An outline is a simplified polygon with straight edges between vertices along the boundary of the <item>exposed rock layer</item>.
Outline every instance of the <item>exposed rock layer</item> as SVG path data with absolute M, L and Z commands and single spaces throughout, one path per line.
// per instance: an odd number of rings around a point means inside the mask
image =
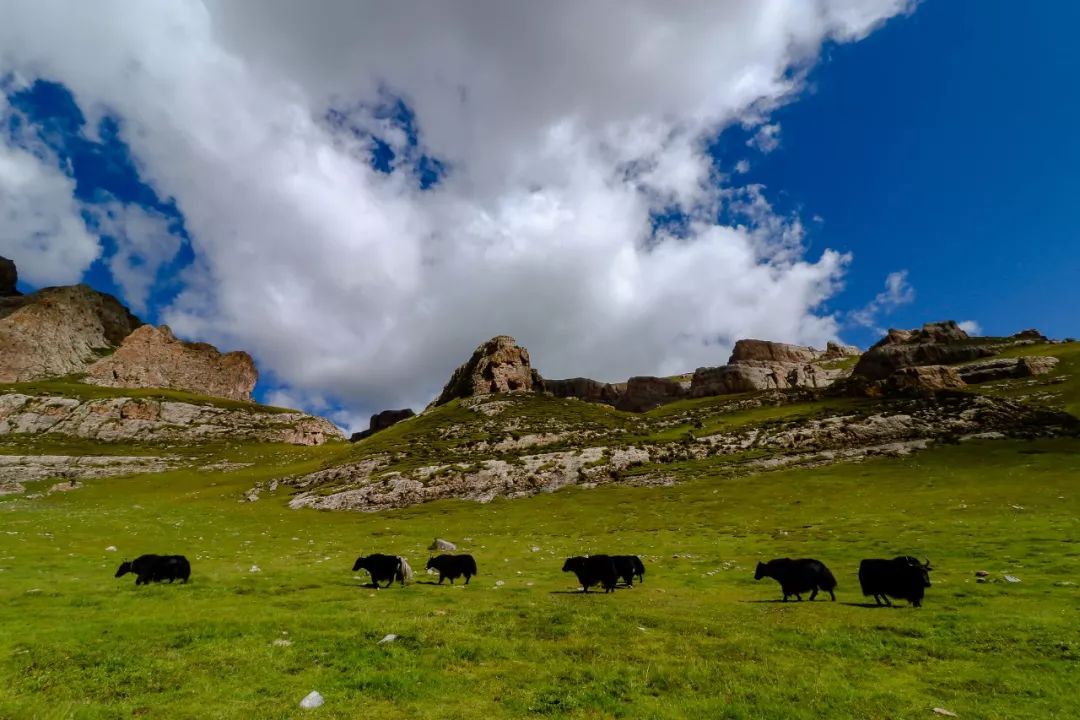
M 0 382 L 22 382 L 69 375 L 83 372 L 88 364 L 119 344 L 142 323 L 113 296 L 97 292 L 84 285 L 44 289 L 26 296 L 0 298 Z
M 109 442 L 204 442 L 217 440 L 275 442 L 305 445 L 318 445 L 328 440 L 342 438 L 342 432 L 327 420 L 297 412 L 268 412 L 255 409 L 226 408 L 145 398 L 122 397 L 94 400 L 47 396 L 39 397 L 16 393 L 0 394 L 0 436 L 11 434 L 50 434 L 71 436 Z
M 259 375 L 249 354 L 241 351 L 222 354 L 214 346 L 204 343 L 185 342 L 177 339 L 168 326 L 143 325 L 127 336 L 113 354 L 96 362 L 88 368 L 85 382 L 110 387 L 150 388 L 167 388 L 235 400 L 249 400 Z
M 1058 364 L 1058 358 L 1046 356 L 1031 356 L 1016 358 L 996 358 L 963 365 L 956 368 L 960 378 L 966 383 L 971 384 L 1040 375 L 1051 372 Z

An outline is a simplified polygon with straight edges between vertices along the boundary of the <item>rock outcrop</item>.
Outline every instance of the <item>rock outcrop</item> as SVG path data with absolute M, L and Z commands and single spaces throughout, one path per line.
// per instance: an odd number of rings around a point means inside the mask
M 605 383 L 587 378 L 578 378 L 551 380 L 542 377 L 536 385 L 538 391 L 548 393 L 559 398 L 575 398 L 585 401 L 611 405 L 616 405 L 626 391 L 627 383 Z
M 456 369 L 440 395 L 434 402 L 434 406 L 442 405 L 455 399 L 490 394 L 533 390 L 535 375 L 530 365 L 528 351 L 509 336 L 496 336 L 478 347 L 467 362 Z
M 364 431 L 354 433 L 349 437 L 350 442 L 356 442 L 394 425 L 402 421 L 415 416 L 415 413 L 409 408 L 398 410 L 385 410 L 371 416 L 368 429 Z
M 885 392 L 891 395 L 912 394 L 923 394 L 963 388 L 966 384 L 954 367 L 940 365 L 901 367 L 886 379 Z
M 737 340 L 727 366 L 697 368 L 691 381 L 690 396 L 701 397 L 772 389 L 823 388 L 846 376 L 849 372 L 842 368 L 829 366 L 830 362 L 858 355 L 858 348 L 830 342 L 824 351 L 809 347 L 751 339 Z
M 967 384 L 975 384 L 993 381 L 1027 377 L 1045 374 L 1051 372 L 1058 364 L 1058 358 L 1046 356 L 1031 356 L 1016 358 L 997 358 L 966 364 L 956 368 L 959 377 Z
M 10 259 L 0 256 L 0 297 L 14 297 L 22 295 L 16 288 L 18 278 L 16 264 Z
M 147 388 L 167 388 L 235 400 L 250 400 L 258 375 L 252 358 L 245 352 L 240 351 L 223 354 L 210 344 L 187 342 L 177 339 L 167 324 L 159 327 L 143 325 L 127 336 L 113 354 L 99 360 L 88 368 L 85 382 L 108 387 Z
M 195 443 L 219 440 L 239 441 L 275 442 L 304 445 L 318 445 L 331 439 L 342 439 L 342 432 L 328 420 L 298 412 L 275 412 L 253 404 L 250 409 L 201 405 L 148 398 L 119 397 L 93 400 L 8 393 L 0 395 L 0 436 L 11 434 L 37 434 L 70 436 L 108 442 L 180 442 Z
M 0 455 L 0 485 L 6 483 L 19 485 L 23 483 L 51 479 L 81 479 L 111 477 L 135 474 L 164 472 L 178 466 L 177 458 L 165 458 L 154 456 L 69 456 L 47 455 Z
M 927 323 L 921 330 L 890 330 L 886 336 L 862 355 L 851 374 L 872 381 L 884 380 L 901 368 L 932 365 L 946 365 L 975 360 L 993 355 L 997 349 L 992 341 L 981 342 L 976 338 L 972 338 L 953 321 Z
M 95 291 L 84 285 L 45 288 L 30 295 L 0 298 L 0 383 L 23 382 L 63 376 L 84 372 L 87 366 L 118 345 L 143 323 L 113 296 Z
M 681 382 L 667 378 L 647 376 L 637 376 L 631 378 L 627 381 L 625 391 L 618 399 L 615 404 L 616 409 L 632 412 L 644 412 L 687 396 L 688 388 Z

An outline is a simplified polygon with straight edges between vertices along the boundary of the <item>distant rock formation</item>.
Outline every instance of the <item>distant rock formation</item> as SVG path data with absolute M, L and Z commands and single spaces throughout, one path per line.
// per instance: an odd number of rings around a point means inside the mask
M 235 400 L 251 400 L 251 394 L 259 374 L 249 353 L 240 351 L 223 354 L 210 344 L 186 342 L 178 340 L 166 324 L 159 327 L 143 325 L 127 336 L 113 354 L 96 362 L 88 368 L 85 382 L 108 387 L 152 388 L 168 388 Z
M 885 337 L 862 355 L 851 374 L 872 381 L 885 380 L 900 368 L 933 365 L 945 365 L 974 360 L 992 355 L 996 352 L 995 343 L 972 338 L 952 320 L 925 324 L 920 330 L 902 330 L 890 329 Z
M 120 344 L 129 334 L 142 325 L 141 321 L 113 296 L 95 291 L 84 285 L 44 288 L 27 296 L 7 296 L 0 299 L 0 383 L 23 382 L 63 376 L 84 372 L 88 364 Z
M 14 297 L 22 295 L 16 288 L 18 278 L 16 265 L 13 261 L 7 258 L 0 256 L 0 297 Z
M 682 383 L 676 380 L 665 378 L 646 376 L 638 376 L 629 378 L 624 392 L 614 405 L 618 409 L 631 412 L 644 412 L 687 396 L 688 388 Z
M 413 410 L 407 408 L 399 410 L 385 410 L 371 416 L 368 429 L 360 432 L 353 433 L 349 438 L 350 442 L 356 442 L 370 436 L 395 424 L 402 421 L 415 416 Z
M 478 347 L 467 362 L 456 369 L 440 395 L 432 405 L 439 406 L 458 398 L 518 391 L 533 391 L 536 374 L 532 371 L 527 350 L 517 344 L 516 340 L 509 336 L 496 336 Z
M 830 342 L 824 351 L 809 347 L 752 339 L 737 340 L 727 366 L 698 368 L 691 381 L 690 396 L 701 397 L 772 389 L 823 388 L 848 374 L 844 368 L 830 367 L 824 363 L 859 355 L 858 348 Z
M 627 390 L 627 383 L 605 383 L 587 378 L 580 377 L 560 380 L 550 380 L 542 377 L 534 386 L 538 391 L 548 393 L 559 398 L 576 398 L 585 401 L 612 405 L 616 405 Z

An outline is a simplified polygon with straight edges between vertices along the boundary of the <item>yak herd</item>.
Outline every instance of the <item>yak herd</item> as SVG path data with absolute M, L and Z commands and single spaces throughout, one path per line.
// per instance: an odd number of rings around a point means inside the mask
M 900 556 L 890 559 L 865 559 L 860 563 L 858 575 L 863 596 L 873 597 L 877 605 L 892 605 L 890 598 L 907 600 L 913 607 L 921 607 L 926 588 L 930 586 L 929 573 L 932 569 L 928 560 L 922 564 L 912 556 Z M 800 602 L 803 594 L 808 593 L 810 602 L 821 592 L 826 592 L 835 601 L 836 579 L 824 563 L 814 559 L 782 558 L 756 564 L 755 581 L 767 577 L 779 582 L 785 603 L 792 595 Z M 619 584 L 632 588 L 634 580 L 643 582 L 645 570 L 642 560 L 636 555 L 600 555 L 577 556 L 566 559 L 561 571 L 574 573 L 584 593 L 598 585 L 607 593 L 613 592 Z M 136 576 L 136 585 L 178 580 L 187 583 L 191 573 L 190 564 L 184 556 L 147 554 L 122 563 L 114 576 L 120 577 L 133 572 Z M 397 580 L 402 586 L 413 580 L 413 571 L 406 559 L 399 555 L 373 554 L 356 558 L 352 571 L 367 570 L 374 588 L 389 587 Z M 478 574 L 476 560 L 469 554 L 452 555 L 444 554 L 428 559 L 426 570 L 439 576 L 438 585 L 448 578 L 451 583 L 464 576 L 466 585 Z

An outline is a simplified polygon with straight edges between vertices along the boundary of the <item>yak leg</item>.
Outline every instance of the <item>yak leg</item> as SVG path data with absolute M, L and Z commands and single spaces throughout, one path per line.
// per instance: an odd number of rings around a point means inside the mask
M 828 590 L 829 593 L 832 601 L 834 601 L 836 600 L 834 590 Z
M 470 580 L 471 580 L 471 575 L 465 575 L 466 579 L 464 584 L 468 585 Z
M 812 590 L 811 594 L 809 598 L 810 601 L 814 601 L 817 595 L 818 595 L 819 589 L 815 586 Z
M 445 576 L 441 573 L 440 574 L 438 584 L 442 585 Z

